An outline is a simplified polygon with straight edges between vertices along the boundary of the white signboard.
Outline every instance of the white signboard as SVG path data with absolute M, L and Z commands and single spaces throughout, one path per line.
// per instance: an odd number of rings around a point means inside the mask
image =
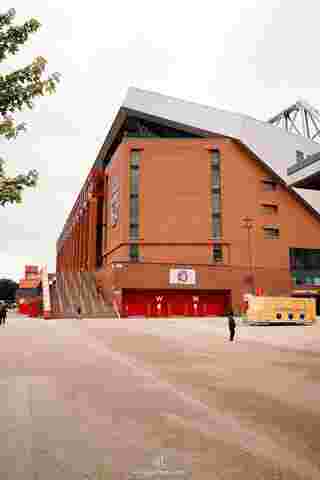
M 169 283 L 172 284 L 193 285 L 197 284 L 196 283 L 196 274 L 195 270 L 191 269 L 170 269 L 169 276 Z

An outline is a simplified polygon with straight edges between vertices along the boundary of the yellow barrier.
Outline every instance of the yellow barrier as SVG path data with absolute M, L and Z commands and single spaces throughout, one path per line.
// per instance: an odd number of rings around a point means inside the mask
M 305 298 L 281 297 L 256 297 L 252 296 L 249 301 L 249 304 L 247 312 L 247 321 L 257 323 L 279 323 L 283 322 L 298 323 L 310 323 L 316 320 L 316 308 L 315 299 Z

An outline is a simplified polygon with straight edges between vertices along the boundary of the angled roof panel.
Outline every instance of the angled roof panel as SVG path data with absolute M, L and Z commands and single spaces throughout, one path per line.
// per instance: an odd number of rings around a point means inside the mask
M 127 95 L 122 105 L 123 108 L 140 112 L 153 117 L 164 119 L 182 125 L 187 125 L 200 130 L 237 139 L 246 146 L 266 165 L 287 183 L 291 182 L 287 174 L 287 167 L 296 162 L 296 151 L 302 151 L 305 156 L 319 152 L 320 148 L 319 144 L 305 137 L 291 133 L 278 128 L 267 122 L 263 122 L 242 114 L 229 112 L 211 107 L 189 102 L 160 94 L 131 87 L 128 90 Z M 299 192 L 299 195 L 310 203 L 313 208 L 320 212 L 320 196 L 307 194 Z
M 137 89 L 130 87 L 122 106 L 129 109 L 139 111 L 155 117 L 164 118 L 170 121 L 184 125 L 189 125 L 197 129 L 216 133 L 235 138 L 239 138 L 243 119 L 241 115 L 232 113 L 206 106 L 178 99 L 153 92 Z

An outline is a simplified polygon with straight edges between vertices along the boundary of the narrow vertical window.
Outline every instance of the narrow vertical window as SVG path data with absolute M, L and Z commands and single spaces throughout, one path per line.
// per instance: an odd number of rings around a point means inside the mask
M 216 244 L 214 244 L 213 247 L 213 252 L 212 250 L 213 256 L 213 262 L 216 263 L 223 263 L 223 254 L 222 245 Z
M 141 152 L 138 150 L 132 150 L 131 152 L 129 168 L 129 179 L 130 193 L 129 216 L 129 240 L 135 240 L 139 238 L 139 196 L 140 162 Z M 130 245 L 130 250 L 129 254 L 130 258 L 134 261 L 138 261 L 139 256 L 138 253 L 138 244 Z
M 129 249 L 129 254 L 130 260 L 134 262 L 138 262 L 139 260 L 139 245 L 137 244 L 130 244 Z
M 221 223 L 221 183 L 220 158 L 220 154 L 219 150 L 212 150 L 211 153 L 210 163 L 211 177 L 211 199 L 212 237 L 215 238 L 221 238 L 222 234 Z

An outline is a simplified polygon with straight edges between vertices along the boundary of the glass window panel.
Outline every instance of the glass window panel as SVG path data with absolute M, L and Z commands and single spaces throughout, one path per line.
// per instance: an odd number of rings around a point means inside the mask
M 140 162 L 141 152 L 140 150 L 133 150 L 131 151 L 130 164 L 132 166 L 136 166 L 138 167 Z
M 131 196 L 130 199 L 130 222 L 133 223 L 138 224 L 139 216 L 139 197 L 135 196 Z
M 296 249 L 290 248 L 289 249 L 290 267 L 291 270 L 295 270 L 297 268 L 297 264 Z
M 215 188 L 219 188 L 220 186 L 220 170 L 218 168 L 214 167 L 212 169 L 212 187 Z
M 304 249 L 294 249 L 295 252 L 296 268 L 304 268 L 306 267 L 305 254 Z
M 290 248 L 290 265 L 292 269 L 313 270 L 320 270 L 320 249 L 310 249 L 294 248 Z
M 213 246 L 213 260 L 215 263 L 219 263 L 223 262 L 223 254 L 222 245 L 218 245 L 218 244 Z
M 309 264 L 310 268 L 315 269 L 319 269 L 320 267 L 320 251 L 314 250 L 313 249 L 310 253 L 310 257 Z
M 138 195 L 139 193 L 139 169 L 134 168 L 130 168 L 130 193 Z
M 214 215 L 212 218 L 212 227 L 213 229 L 212 234 L 213 238 L 221 238 L 221 219 L 219 215 Z
M 137 224 L 131 223 L 130 226 L 130 238 L 132 239 L 139 238 L 139 225 Z
M 267 239 L 276 239 L 280 237 L 280 233 L 279 229 L 275 228 L 264 228 L 264 237 Z
M 214 166 L 218 166 L 219 168 L 220 162 L 220 154 L 219 150 L 213 150 L 211 154 L 211 165 Z
M 221 207 L 220 196 L 220 192 L 213 192 L 212 195 L 212 209 L 213 213 L 220 213 Z
M 262 182 L 263 190 L 266 191 L 275 191 L 277 186 L 276 182 L 272 180 L 263 180 Z
M 132 261 L 139 261 L 139 245 L 137 244 L 130 244 L 129 249 L 129 256 Z

